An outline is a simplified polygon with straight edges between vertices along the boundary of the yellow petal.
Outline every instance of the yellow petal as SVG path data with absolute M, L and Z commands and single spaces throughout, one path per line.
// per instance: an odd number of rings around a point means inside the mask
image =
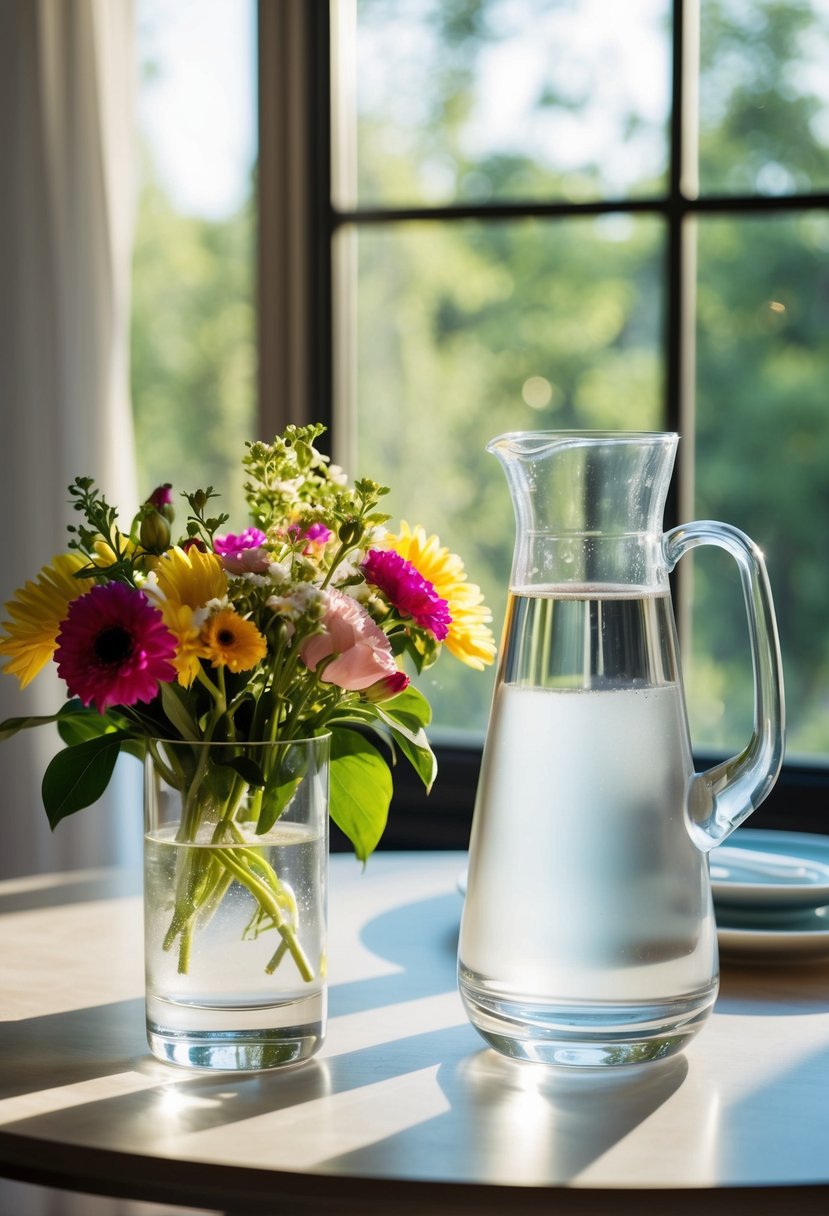
M 17 677 L 21 688 L 25 688 L 54 655 L 59 631 L 70 603 L 88 590 L 95 580 L 74 578 L 75 573 L 88 564 L 85 558 L 75 553 L 55 557 L 51 564 L 43 567 L 35 580 L 28 581 L 5 606 L 10 619 L 2 623 L 3 634 L 0 638 L 0 653 L 10 658 L 4 670 Z
M 161 596 L 165 599 L 195 609 L 203 606 L 213 599 L 223 598 L 227 590 L 227 578 L 221 560 L 216 554 L 202 551 L 194 545 L 186 551 L 177 546 L 166 551 L 156 565 L 154 573 Z M 148 586 L 148 594 L 153 593 Z
M 488 626 L 492 619 L 479 587 L 467 581 L 467 575 L 461 558 L 444 547 L 436 535 L 427 536 L 420 524 L 413 529 L 403 520 L 398 534 L 387 533 L 386 543 L 414 566 L 424 579 L 430 582 L 438 595 L 447 602 L 451 619 L 449 630 L 444 643 L 450 653 L 466 665 L 479 670 L 493 662 L 496 652 L 495 638 Z

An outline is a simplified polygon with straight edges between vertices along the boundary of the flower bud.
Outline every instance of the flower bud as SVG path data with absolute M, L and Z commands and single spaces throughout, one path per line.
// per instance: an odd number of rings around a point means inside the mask
M 147 504 L 153 507 L 171 523 L 173 522 L 175 515 L 173 504 L 172 487 L 171 483 L 167 483 L 156 488 L 147 500 Z
M 160 553 L 169 547 L 171 538 L 170 524 L 166 518 L 156 510 L 149 510 L 144 516 L 141 522 L 139 535 L 142 547 L 147 551 L 153 553 Z
M 362 528 L 358 520 L 353 519 L 344 522 L 338 529 L 338 538 L 345 544 L 351 544 L 357 541 L 362 533 Z
M 396 696 L 407 688 L 410 682 L 408 676 L 402 672 L 398 672 L 392 675 L 385 676 L 361 692 L 363 699 L 372 703 L 380 703 Z

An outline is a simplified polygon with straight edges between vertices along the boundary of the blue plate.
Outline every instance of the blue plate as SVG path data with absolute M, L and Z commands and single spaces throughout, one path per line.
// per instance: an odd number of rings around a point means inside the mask
M 712 851 L 709 858 L 715 907 L 774 912 L 778 910 L 815 909 L 829 904 L 829 837 L 796 832 L 738 829 L 725 843 Z
M 720 955 L 723 960 L 752 964 L 798 964 L 829 959 L 829 906 L 815 909 L 786 910 L 779 913 L 779 923 L 766 925 L 753 923 L 751 913 L 740 914 L 729 909 L 717 910 L 717 933 Z M 733 913 L 735 924 L 729 920 Z

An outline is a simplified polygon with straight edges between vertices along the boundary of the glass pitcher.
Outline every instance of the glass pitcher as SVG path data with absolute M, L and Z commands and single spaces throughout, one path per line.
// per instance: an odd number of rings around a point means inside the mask
M 662 534 L 663 511 L 678 442 L 676 433 L 530 432 L 502 435 L 487 446 L 502 462 L 513 498 L 517 529 L 508 607 L 471 834 L 467 887 L 459 945 L 459 987 L 470 1021 L 493 1047 L 513 1057 L 565 1065 L 627 1064 L 670 1056 L 686 1045 L 711 1012 L 718 985 L 718 953 L 707 856 L 768 794 L 778 776 L 785 740 L 782 671 L 773 605 L 762 554 L 750 539 L 730 525 L 709 521 L 689 523 Z M 725 548 L 738 563 L 746 604 L 754 674 L 754 731 L 743 752 L 705 772 L 694 773 L 668 576 L 682 555 L 703 543 Z

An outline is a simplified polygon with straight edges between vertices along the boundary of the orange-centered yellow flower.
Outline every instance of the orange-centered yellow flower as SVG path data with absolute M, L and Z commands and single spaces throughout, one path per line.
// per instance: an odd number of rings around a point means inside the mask
M 88 591 L 94 580 L 74 578 L 74 573 L 89 563 L 83 556 L 73 553 L 55 557 L 50 565 L 44 566 L 34 581 L 28 581 L 5 606 L 10 619 L 1 625 L 5 636 L 0 636 L 0 653 L 10 658 L 4 670 L 17 677 L 21 688 L 25 688 L 54 655 L 58 633 L 71 602 Z
M 495 639 L 488 625 L 492 618 L 479 587 L 467 581 L 467 575 L 461 558 L 444 547 L 436 535 L 426 536 L 424 529 L 419 525 L 412 529 L 405 521 L 401 521 L 399 534 L 387 533 L 385 543 L 412 564 L 425 580 L 431 583 L 438 595 L 447 602 L 452 620 L 444 644 L 453 655 L 466 665 L 479 670 L 493 662 L 496 651 Z
M 167 550 L 158 560 L 143 589 L 160 610 L 165 625 L 176 638 L 177 648 L 173 664 L 176 669 L 179 683 L 185 687 L 190 687 L 200 671 L 200 659 L 209 657 L 205 648 L 202 627 L 209 601 L 223 600 L 227 591 L 227 577 L 220 558 L 213 553 L 203 552 L 194 546 L 186 551 L 176 546 Z
M 204 648 L 204 656 L 209 659 L 214 667 L 227 667 L 234 673 L 251 669 L 264 658 L 267 652 L 267 642 L 254 623 L 242 617 L 231 609 L 222 609 L 211 617 L 202 630 L 201 637 Z

